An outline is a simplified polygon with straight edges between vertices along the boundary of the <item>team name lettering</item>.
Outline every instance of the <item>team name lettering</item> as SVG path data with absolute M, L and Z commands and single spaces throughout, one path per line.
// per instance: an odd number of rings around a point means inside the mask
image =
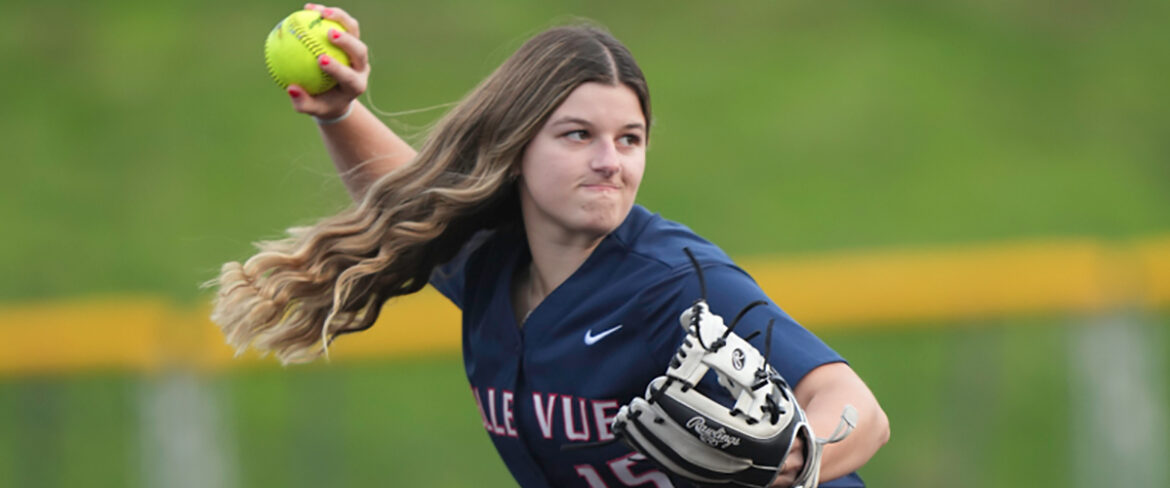
M 569 442 L 613 441 L 612 424 L 620 407 L 619 401 L 613 399 L 597 400 L 553 393 L 534 392 L 531 397 L 532 412 L 543 439 L 553 439 L 559 437 Z M 496 436 L 515 437 L 519 435 L 516 425 L 514 404 L 517 400 L 513 391 L 493 388 L 480 389 L 472 386 L 472 392 L 485 430 Z
M 545 395 L 537 392 L 532 394 L 535 414 L 538 425 L 545 439 L 553 439 L 553 417 L 557 394 L 549 394 L 546 402 Z
M 495 388 L 487 388 L 488 400 L 488 406 L 490 413 L 489 419 L 492 426 L 492 433 L 499 435 L 505 435 L 506 432 L 503 426 L 497 421 L 496 396 L 496 392 Z
M 518 433 L 515 427 L 514 418 L 514 393 L 507 390 L 501 390 L 497 401 L 497 390 L 493 388 L 486 388 L 486 400 L 487 406 L 485 410 L 484 401 L 478 388 L 472 387 L 472 392 L 484 427 L 489 433 L 500 436 L 517 437 Z
M 598 401 L 592 401 L 592 409 L 597 428 L 598 436 L 598 441 L 604 441 L 613 440 L 615 437 L 611 429 L 614 420 L 619 409 L 619 403 L 615 400 L 602 400 Z M 612 411 L 612 415 L 608 413 L 608 411 Z
M 570 441 L 580 441 L 584 442 L 590 440 L 590 432 L 587 415 L 586 404 L 586 400 L 582 398 L 577 398 L 580 416 L 581 430 L 577 430 L 572 405 L 573 396 L 562 396 L 562 413 L 564 420 L 565 431 L 566 438 Z
M 686 425 L 686 427 L 693 430 L 699 435 L 701 441 L 710 445 L 724 449 L 730 446 L 738 446 L 740 443 L 740 438 L 727 434 L 725 428 L 721 427 L 716 430 L 707 426 L 704 418 L 697 416 L 689 420 Z
M 472 387 L 472 391 L 478 411 L 481 417 L 484 428 L 490 432 L 492 431 L 491 424 L 488 422 L 478 389 L 476 387 Z
M 503 402 L 505 434 L 511 437 L 517 437 L 518 433 L 514 427 L 513 392 L 505 390 L 502 395 Z

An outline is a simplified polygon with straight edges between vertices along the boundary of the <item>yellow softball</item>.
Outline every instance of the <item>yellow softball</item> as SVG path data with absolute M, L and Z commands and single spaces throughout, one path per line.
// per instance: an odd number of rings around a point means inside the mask
M 349 66 L 350 62 L 345 52 L 331 43 L 328 37 L 330 28 L 345 31 L 344 27 L 335 21 L 324 19 L 320 12 L 312 10 L 301 10 L 290 15 L 279 22 L 268 35 L 265 44 L 265 61 L 269 74 L 275 82 L 283 88 L 287 88 L 291 84 L 296 84 L 302 87 L 310 94 L 318 94 L 328 90 L 336 85 L 336 80 L 321 70 L 318 64 L 318 57 L 322 54 L 326 54 L 335 60 Z

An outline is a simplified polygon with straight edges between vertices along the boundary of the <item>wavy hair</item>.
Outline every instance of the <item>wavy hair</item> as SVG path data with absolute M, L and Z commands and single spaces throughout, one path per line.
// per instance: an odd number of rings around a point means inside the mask
M 520 223 L 516 180 L 524 150 L 559 105 L 582 83 L 593 82 L 628 86 L 638 97 L 646 123 L 650 124 L 650 100 L 645 78 L 627 48 L 604 30 L 592 25 L 554 27 L 531 38 L 441 119 L 425 139 L 415 159 L 376 180 L 354 207 L 309 226 L 289 229 L 287 238 L 257 243 L 258 253 L 243 263 L 227 262 L 211 285 L 218 287 L 211 318 L 224 332 L 227 342 L 241 352 L 250 347 L 275 354 L 283 363 L 311 361 L 323 354 L 338 335 L 367 329 L 374 324 L 386 300 L 423 289 L 435 267 L 452 259 L 475 232 Z

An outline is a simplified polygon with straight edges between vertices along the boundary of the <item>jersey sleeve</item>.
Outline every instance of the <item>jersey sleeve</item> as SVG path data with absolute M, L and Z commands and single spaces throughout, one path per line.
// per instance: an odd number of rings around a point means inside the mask
M 735 329 L 736 334 L 745 338 L 759 330 L 758 335 L 750 341 L 762 354 L 767 353 L 770 364 L 794 387 L 806 374 L 820 365 L 836 362 L 844 362 L 843 358 L 820 339 L 793 319 L 771 300 L 747 273 L 738 267 L 726 264 L 710 264 L 703 267 L 708 303 L 712 312 L 721 316 L 728 325 L 742 309 L 753 301 L 762 300 L 768 304 L 755 307 L 746 313 Z M 679 322 L 680 314 L 702 296 L 698 277 L 691 267 L 676 273 L 658 288 L 657 297 L 649 297 L 648 306 L 643 309 L 662 318 L 647 318 L 658 328 L 651 336 L 651 348 L 656 360 L 661 359 L 664 366 L 679 346 L 686 331 Z M 774 322 L 770 349 L 765 343 L 769 320 Z
M 494 232 L 490 230 L 484 230 L 473 235 L 452 260 L 437 267 L 432 273 L 429 279 L 429 283 L 462 310 L 466 299 L 465 293 L 468 273 L 468 267 L 473 255 L 483 247 Z

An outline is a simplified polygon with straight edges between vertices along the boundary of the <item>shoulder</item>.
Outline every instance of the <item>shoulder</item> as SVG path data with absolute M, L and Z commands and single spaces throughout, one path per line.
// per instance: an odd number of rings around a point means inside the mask
M 655 357 L 667 357 L 675 351 L 683 333 L 677 322 L 678 315 L 698 299 L 705 298 L 712 312 L 730 320 L 744 312 L 743 321 L 736 331 L 747 337 L 754 332 L 763 333 L 774 326 L 775 334 L 770 348 L 774 364 L 783 376 L 795 384 L 809 371 L 819 365 L 843 360 L 839 355 L 797 322 L 772 300 L 747 272 L 734 263 L 721 249 L 683 225 L 668 220 L 636 206 L 627 225 L 614 234 L 620 245 L 625 246 L 632 260 L 645 265 L 625 276 L 638 287 L 631 295 L 638 303 L 638 309 L 650 332 L 650 349 Z M 701 270 L 695 269 L 683 248 L 692 251 Z M 762 306 L 752 307 L 753 302 L 763 302 Z
M 511 262 L 520 248 L 516 231 L 506 228 L 480 230 L 468 240 L 453 259 L 435 268 L 432 272 L 429 280 L 430 284 L 453 302 L 458 307 L 463 308 L 471 293 L 483 287 L 479 286 L 483 280 L 492 278 L 503 271 L 504 262 Z
M 705 266 L 718 264 L 733 266 L 732 260 L 716 245 L 700 236 L 688 227 L 680 223 L 669 220 L 639 205 L 635 205 L 624 223 L 610 236 L 617 246 L 621 246 L 629 255 L 655 265 L 659 270 L 668 275 L 677 272 L 694 271 L 685 250 L 689 250 Z
M 651 314 L 688 305 L 701 296 L 698 273 L 687 252 L 694 256 L 711 288 L 716 287 L 737 295 L 745 295 L 748 289 L 754 295 L 762 293 L 752 278 L 715 244 L 705 239 L 683 224 L 669 220 L 636 204 L 625 222 L 610 237 L 606 256 L 602 261 L 617 268 L 624 289 Z

